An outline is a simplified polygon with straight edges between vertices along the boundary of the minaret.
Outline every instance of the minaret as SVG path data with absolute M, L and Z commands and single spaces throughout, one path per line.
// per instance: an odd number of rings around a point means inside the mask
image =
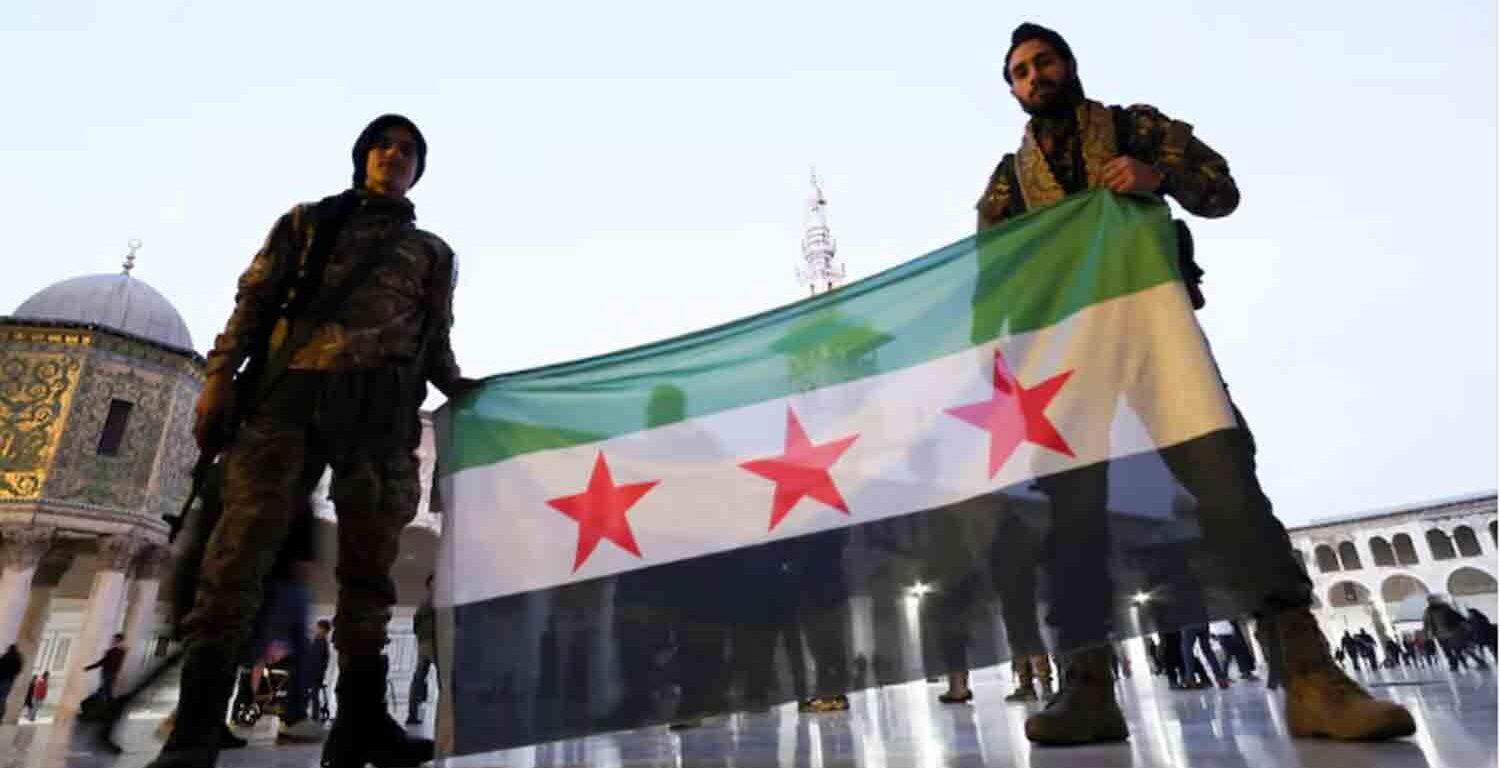
M 820 291 L 832 290 L 842 282 L 846 274 L 844 266 L 836 257 L 836 242 L 832 237 L 826 218 L 826 202 L 816 171 L 811 170 L 812 193 L 809 198 L 802 248 L 803 264 L 797 268 L 797 279 L 810 290 L 810 295 L 815 295 Z

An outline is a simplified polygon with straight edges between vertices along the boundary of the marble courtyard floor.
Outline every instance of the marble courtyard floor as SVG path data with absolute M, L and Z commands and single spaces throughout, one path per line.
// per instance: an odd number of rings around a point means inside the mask
M 1138 676 L 1119 684 L 1133 737 L 1124 744 L 1075 748 L 1034 748 L 1025 740 L 1021 727 L 1028 708 L 1001 701 L 1011 687 L 999 671 L 976 674 L 973 705 L 941 705 L 935 700 L 940 687 L 919 682 L 855 694 L 849 713 L 799 716 L 792 707 L 715 719 L 694 730 L 643 729 L 448 761 L 446 768 L 600 766 L 734 766 L 851 766 L 862 768 L 966 766 L 1162 768 L 1180 766 L 1227 768 L 1282 766 L 1377 768 L 1495 768 L 1497 764 L 1497 684 L 1493 672 L 1426 670 L 1384 672 L 1359 678 L 1376 693 L 1407 705 L 1417 718 L 1416 736 L 1386 744 L 1345 744 L 1288 738 L 1283 724 L 1279 693 L 1267 691 L 1261 683 L 1237 683 L 1228 690 L 1185 692 L 1167 690 L 1162 679 Z M 0 768 L 139 768 L 151 759 L 158 746 L 152 735 L 158 719 L 146 715 L 129 721 L 124 738 L 127 753 L 118 757 L 99 754 L 61 727 L 46 723 L 0 727 Z M 264 727 L 247 749 L 223 753 L 218 765 L 228 768 L 310 768 L 318 765 L 318 747 L 279 747 L 264 738 Z

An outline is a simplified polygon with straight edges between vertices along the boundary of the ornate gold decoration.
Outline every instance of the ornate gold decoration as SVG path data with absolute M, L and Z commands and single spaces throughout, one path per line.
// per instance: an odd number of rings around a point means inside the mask
M 60 425 L 64 423 L 81 367 L 81 361 L 66 354 L 0 351 L 0 499 L 34 499 L 39 497 L 60 438 Z
M 9 569 L 27 569 L 36 567 L 51 548 L 56 530 L 56 527 L 24 524 L 0 524 L 0 538 L 4 538 L 4 568 Z
M 1077 122 L 1082 134 L 1082 148 L 1086 174 L 1090 187 L 1099 186 L 1103 167 L 1118 155 L 1112 114 L 1108 108 L 1098 102 L 1086 100 L 1077 108 Z M 1028 122 L 1020 150 L 1016 153 L 1017 177 L 1026 210 L 1030 211 L 1059 201 L 1067 195 L 1054 177 L 1039 144 L 1036 140 L 1032 126 Z
M 132 562 L 145 544 L 140 538 L 128 535 L 115 535 L 102 538 L 98 540 L 98 559 L 100 568 L 123 573 L 128 570 Z
M 16 344 L 39 344 L 69 346 L 88 346 L 92 344 L 93 338 L 91 333 L 79 331 L 25 327 L 10 327 L 0 337 L 0 341 Z

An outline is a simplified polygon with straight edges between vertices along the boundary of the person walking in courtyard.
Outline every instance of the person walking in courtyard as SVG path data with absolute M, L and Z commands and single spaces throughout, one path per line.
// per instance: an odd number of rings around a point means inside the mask
M 1500 658 L 1497 654 L 1497 635 L 1497 625 L 1481 612 L 1471 607 L 1468 611 L 1468 624 L 1475 641 L 1489 650 L 1492 657 Z
M 1469 626 L 1464 616 L 1438 595 L 1431 595 L 1423 616 L 1423 627 L 1430 637 L 1435 638 L 1448 660 L 1450 671 L 1457 671 L 1461 668 L 1466 669 L 1470 661 L 1480 670 L 1488 669 L 1488 664 L 1474 646 Z
M 433 578 L 430 574 L 427 579 L 427 593 L 415 612 L 413 619 L 413 627 L 418 649 L 417 659 L 410 683 L 406 724 L 410 726 L 422 724 L 422 706 L 428 700 L 429 690 L 427 679 L 436 659 L 435 644 L 435 617 L 432 599 L 432 584 Z
M 34 677 L 25 701 L 25 707 L 27 711 L 27 718 L 34 721 L 37 717 L 37 710 L 44 705 L 49 693 L 50 671 L 44 670 L 40 675 Z
M 24 666 L 23 658 L 15 644 L 10 644 L 4 654 L 0 654 L 0 719 L 5 715 L 5 704 L 16 680 L 20 678 Z
M 119 674 L 124 665 L 125 653 L 123 646 L 125 636 L 121 634 L 114 634 L 111 640 L 111 645 L 100 659 L 85 667 L 85 671 L 100 669 L 100 684 L 99 693 L 105 703 L 114 698 L 115 688 Z

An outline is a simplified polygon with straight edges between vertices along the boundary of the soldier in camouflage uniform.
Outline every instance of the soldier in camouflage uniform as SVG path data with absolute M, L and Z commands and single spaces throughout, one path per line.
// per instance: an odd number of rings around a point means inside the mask
M 251 355 L 273 353 L 292 336 L 297 307 L 315 306 L 318 291 L 342 284 L 361 261 L 377 259 L 339 305 L 313 315 L 283 373 L 257 403 L 248 406 L 223 457 L 225 510 L 208 543 L 196 600 L 182 627 L 186 648 L 178 723 L 154 766 L 213 766 L 219 725 L 233 678 L 232 662 L 261 601 L 261 582 L 282 547 L 291 514 L 313 490 L 326 466 L 332 468 L 331 496 L 339 519 L 338 602 L 334 638 L 339 658 L 338 713 L 324 752 L 324 766 L 414 766 L 432 757 L 432 741 L 410 738 L 385 710 L 387 624 L 398 595 L 390 573 L 398 554 L 401 531 L 416 515 L 419 493 L 418 462 L 413 452 L 421 435 L 418 414 L 429 380 L 450 397 L 472 384 L 461 376 L 449 343 L 456 257 L 439 237 L 414 227 L 414 208 L 405 195 L 425 168 L 426 144 L 417 127 L 404 117 L 389 114 L 373 121 L 355 142 L 353 188 L 320 204 L 296 206 L 275 224 L 265 244 L 240 278 L 234 311 L 208 358 L 206 383 L 197 405 L 195 434 L 201 446 L 212 446 L 229 426 L 236 373 Z M 323 259 L 308 259 L 319 226 L 336 233 Z M 252 349 L 269 337 L 268 351 Z M 331 204 L 339 216 L 324 215 Z
M 1014 30 L 1004 77 L 1029 118 L 1019 149 L 1001 159 L 976 207 L 981 231 L 1027 211 L 1054 203 L 1066 196 L 1100 186 L 1122 194 L 1170 196 L 1189 212 L 1208 218 L 1226 216 L 1238 206 L 1239 194 L 1225 159 L 1193 135 L 1193 128 L 1148 106 L 1110 107 L 1085 98 L 1072 51 L 1058 33 L 1028 22 Z M 1261 607 L 1259 624 L 1268 654 L 1285 663 L 1288 727 L 1292 735 L 1366 740 L 1407 736 L 1415 731 L 1410 713 L 1395 703 L 1374 698 L 1344 674 L 1330 655 L 1311 611 L 1311 586 L 1255 477 L 1253 439 L 1243 427 L 1226 434 L 1214 453 L 1187 461 L 1163 451 L 1163 458 L 1181 483 L 1198 498 L 1199 519 L 1209 546 L 1226 554 L 1226 562 L 1255 562 L 1259 567 L 1230 569 L 1235 587 Z M 1107 481 L 1103 466 L 1068 473 L 1066 479 L 1047 478 L 1037 484 L 1048 497 L 1054 519 L 1042 559 L 1055 600 L 1048 617 L 1067 656 L 1062 688 L 1044 709 L 1026 722 L 1027 738 L 1042 744 L 1074 744 L 1125 739 L 1129 734 L 1114 694 L 1110 668 Z

